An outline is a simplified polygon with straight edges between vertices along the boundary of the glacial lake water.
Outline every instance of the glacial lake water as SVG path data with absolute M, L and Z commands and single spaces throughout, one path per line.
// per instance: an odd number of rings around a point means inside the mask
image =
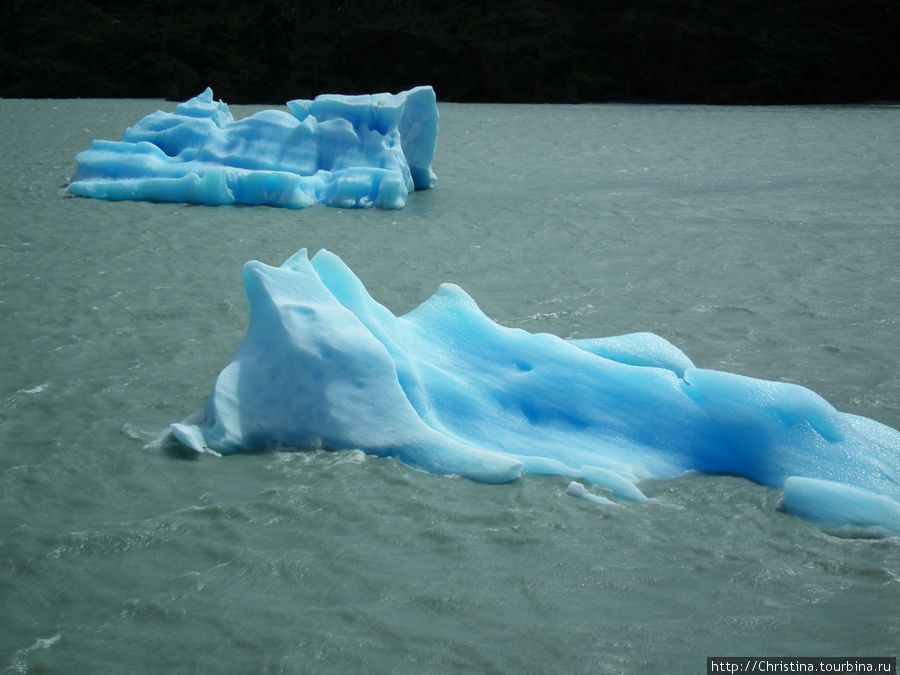
M 861 529 L 830 531 L 783 512 L 780 493 L 732 476 L 691 475 L 641 485 L 651 503 L 604 508 L 566 494 L 567 479 L 530 476 L 502 486 L 432 476 L 356 452 L 303 451 L 197 458 L 157 439 L 169 424 L 200 410 L 247 328 L 240 267 L 251 258 L 278 266 L 297 250 L 327 248 L 343 258 L 377 300 L 398 314 L 410 310 L 448 281 L 461 285 L 497 322 L 531 331 L 579 338 L 653 331 L 679 346 L 698 366 L 805 385 L 839 408 L 900 429 L 900 107 L 734 108 L 614 105 L 534 106 L 442 104 L 434 190 L 412 194 L 403 211 L 198 206 L 77 199 L 64 192 L 76 155 L 95 139 L 114 139 L 143 116 L 174 103 L 142 100 L 0 100 L 0 580 L 0 668 L 9 673 L 704 673 L 707 656 L 897 656 L 900 643 L 900 540 Z M 236 119 L 260 108 L 231 106 Z

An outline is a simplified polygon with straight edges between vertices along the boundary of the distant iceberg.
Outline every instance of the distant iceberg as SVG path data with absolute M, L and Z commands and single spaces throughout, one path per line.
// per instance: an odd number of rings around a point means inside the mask
M 424 85 L 402 93 L 354 96 L 322 95 L 313 100 L 288 101 L 288 111 L 266 110 L 235 122 L 225 102 L 215 102 L 210 89 L 178 106 L 172 114 L 160 111 L 147 116 L 126 131 L 121 142 L 98 140 L 76 157 L 79 166 L 68 187 L 70 194 L 112 200 L 135 199 L 220 205 L 239 203 L 298 208 L 319 204 L 348 208 L 373 207 L 400 209 L 405 205 L 409 191 L 433 188 L 436 178 L 432 168 L 438 132 L 438 114 L 434 89 Z
M 509 482 L 524 472 L 567 476 L 606 488 L 614 499 L 645 501 L 639 485 L 645 479 L 674 477 L 689 471 L 734 473 L 783 491 L 785 508 L 807 519 L 832 524 L 875 525 L 900 535 L 900 433 L 872 420 L 839 412 L 819 396 L 800 386 L 696 368 L 685 354 L 659 336 L 644 332 L 612 338 L 571 340 L 504 327 L 487 318 L 463 290 L 448 283 L 411 313 L 398 317 L 372 299 L 358 278 L 333 254 L 322 250 L 310 261 L 303 249 L 277 269 L 255 261 L 245 264 L 243 276 L 250 313 L 248 333 L 228 366 L 219 374 L 204 414 L 170 427 L 176 438 L 191 449 L 226 454 L 269 447 L 359 449 L 378 456 L 393 456 L 414 467 L 441 475 L 459 475 L 486 482 Z M 585 494 L 577 485 L 569 485 L 569 494 Z

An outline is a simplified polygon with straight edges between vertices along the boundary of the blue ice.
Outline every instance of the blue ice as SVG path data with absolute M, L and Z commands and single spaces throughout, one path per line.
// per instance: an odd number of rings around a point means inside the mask
M 424 471 L 495 483 L 514 480 L 524 472 L 565 476 L 605 488 L 614 500 L 645 501 L 640 482 L 653 478 L 671 478 L 690 471 L 735 473 L 784 492 L 785 509 L 805 518 L 834 525 L 871 525 L 900 535 L 900 433 L 875 421 L 839 412 L 813 392 L 800 386 L 696 368 L 680 349 L 650 333 L 575 341 L 504 327 L 489 319 L 463 290 L 449 283 L 410 313 L 398 317 L 372 299 L 354 273 L 336 255 L 322 250 L 310 260 L 303 249 L 277 268 L 251 261 L 242 270 L 251 319 L 246 337 L 216 382 L 203 414 L 170 427 L 176 438 L 192 449 L 226 454 L 271 447 L 358 449 L 378 456 L 391 456 Z M 584 496 L 585 491 L 571 484 L 568 493 Z
M 322 95 L 313 100 L 288 101 L 288 111 L 266 110 L 236 121 L 224 101 L 214 101 L 211 89 L 177 106 L 173 113 L 155 112 L 125 131 L 122 141 L 97 140 L 77 156 L 78 168 L 67 189 L 74 195 L 114 200 L 137 199 L 217 205 L 239 203 L 298 208 L 318 204 L 350 208 L 364 207 L 403 208 L 409 192 L 433 187 L 436 177 L 431 168 L 438 134 L 438 114 L 434 89 L 425 85 L 402 93 L 355 96 Z

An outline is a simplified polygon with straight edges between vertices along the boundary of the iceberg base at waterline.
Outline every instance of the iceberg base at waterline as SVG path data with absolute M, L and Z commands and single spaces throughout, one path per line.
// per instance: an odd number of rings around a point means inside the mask
M 304 249 L 276 268 L 251 260 L 242 272 L 251 317 L 246 337 L 216 381 L 203 414 L 170 427 L 176 438 L 191 449 L 226 454 L 272 447 L 354 449 L 396 459 L 424 471 L 495 483 L 513 480 L 525 473 L 565 476 L 605 488 L 613 499 L 644 502 L 641 480 L 674 477 L 690 471 L 736 474 L 784 491 L 785 509 L 810 520 L 826 523 L 876 526 L 900 535 L 900 432 L 871 420 L 837 411 L 821 397 L 801 386 L 697 368 L 684 353 L 660 337 L 646 332 L 608 338 L 572 340 L 505 327 L 489 319 L 460 287 L 447 283 L 413 311 L 398 317 L 371 298 L 361 282 L 337 256 L 322 250 L 310 260 Z M 568 493 L 583 496 L 585 491 L 571 485 Z
M 398 94 L 380 94 L 356 96 L 322 95 L 313 100 L 289 100 L 286 110 L 266 110 L 236 121 L 224 101 L 214 102 L 211 89 L 177 106 L 173 114 L 160 111 L 147 116 L 125 132 L 121 141 L 96 140 L 89 149 L 77 154 L 78 169 L 66 190 L 73 195 L 114 200 L 151 200 L 219 205 L 239 203 L 297 208 L 318 204 L 350 208 L 375 207 L 398 209 L 405 205 L 409 192 L 432 188 L 437 180 L 431 168 L 438 134 L 438 114 L 434 89 L 426 85 Z

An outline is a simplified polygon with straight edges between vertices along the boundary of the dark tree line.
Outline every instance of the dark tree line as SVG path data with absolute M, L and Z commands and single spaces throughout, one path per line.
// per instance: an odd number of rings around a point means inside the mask
M 294 0 L 5 0 L 0 9 L 0 97 L 124 97 L 186 99 L 211 86 L 217 97 L 233 103 L 275 103 L 327 93 L 395 92 L 421 84 L 433 84 L 441 100 L 475 102 L 590 102 L 621 101 L 762 104 L 840 103 L 900 100 L 900 4 L 895 0 L 485 0 L 334 0 L 329 3 Z

